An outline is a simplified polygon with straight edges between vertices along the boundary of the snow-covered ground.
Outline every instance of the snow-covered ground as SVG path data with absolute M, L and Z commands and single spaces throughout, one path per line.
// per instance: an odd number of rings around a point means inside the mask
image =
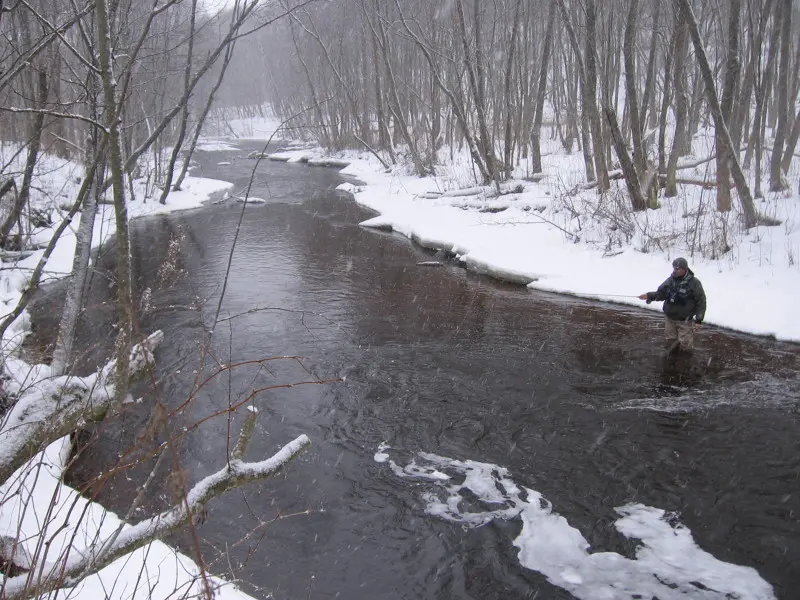
M 96 503 L 90 502 L 62 482 L 61 477 L 68 450 L 68 440 L 64 438 L 51 445 L 21 469 L 0 488 L 0 535 L 21 540 L 22 548 L 16 551 L 55 564 L 69 552 L 73 557 L 95 542 L 128 527 L 119 518 Z M 155 542 L 118 560 L 80 583 L 62 597 L 90 600 L 99 598 L 158 599 L 196 597 L 206 584 L 217 591 L 217 598 L 228 600 L 246 600 L 250 598 L 232 584 L 213 577 L 202 578 L 200 569 L 191 559 L 160 542 Z M 31 202 L 33 206 L 51 212 L 54 226 L 35 230 L 32 235 L 33 241 L 47 243 L 67 206 L 76 195 L 83 172 L 81 165 L 46 154 L 39 162 Z M 144 196 L 145 185 L 136 181 L 134 188 L 137 196 L 129 202 L 129 218 L 200 207 L 213 192 L 228 188 L 231 184 L 216 180 L 188 177 L 184 182 L 183 191 L 170 193 L 164 206 Z M 0 309 L 4 315 L 13 310 L 44 250 L 39 250 L 20 261 L 0 261 Z M 45 268 L 46 280 L 61 278 L 71 273 L 79 216 L 76 216 L 57 244 Z M 29 365 L 17 358 L 7 358 L 3 375 L 12 378 L 3 383 L 7 392 L 33 387 L 49 378 L 49 367 L 45 365 Z M 113 206 L 102 205 L 95 221 L 93 245 L 98 246 L 115 233 Z M 26 311 L 15 322 L 2 341 L 4 357 L 20 346 L 29 330 L 30 321 Z M 2 145 L 0 154 L 11 157 L 14 149 Z M 5 173 L 19 169 L 22 165 L 12 163 Z
M 544 175 L 540 182 L 528 181 L 523 166 L 515 171 L 514 180 L 503 184 L 499 197 L 492 186 L 478 188 L 467 155 L 458 153 L 431 177 L 419 178 L 408 173 L 408 166 L 398 165 L 387 172 L 372 154 L 349 152 L 329 158 L 317 148 L 290 148 L 270 156 L 293 162 L 318 162 L 333 157 L 350 163 L 340 173 L 354 180 L 339 187 L 381 216 L 363 222 L 363 226 L 389 228 L 427 246 L 452 252 L 468 268 L 539 289 L 660 310 L 660 302 L 647 305 L 636 297 L 653 290 L 670 275 L 672 259 L 683 255 L 704 286 L 708 299 L 706 323 L 789 341 L 800 341 L 800 323 L 793 304 L 800 293 L 800 200 L 796 193 L 800 173 L 794 164 L 790 172 L 790 193 L 767 193 L 764 201 L 757 201 L 759 213 L 781 220 L 780 226 L 759 226 L 744 232 L 737 222 L 738 208 L 724 216 L 715 210 L 716 194 L 697 185 L 681 185 L 678 198 L 661 198 L 661 208 L 631 214 L 623 181 L 612 181 L 612 190 L 603 196 L 582 187 L 585 180 L 581 153 L 565 154 L 556 141 L 547 141 L 543 150 Z M 279 127 L 275 119 L 229 119 L 230 132 L 241 138 L 267 138 Z M 713 153 L 713 135 L 705 131 L 694 139 L 694 156 L 683 158 L 680 164 L 696 163 Z M 679 172 L 686 179 L 713 179 L 713 161 Z

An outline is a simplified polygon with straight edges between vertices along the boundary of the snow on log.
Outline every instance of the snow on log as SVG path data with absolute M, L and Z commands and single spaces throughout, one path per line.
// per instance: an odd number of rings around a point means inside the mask
M 74 431 L 81 420 L 96 420 L 103 417 L 112 408 L 115 388 L 114 383 L 116 360 L 111 360 L 100 371 L 86 377 L 62 376 L 38 380 L 27 386 L 4 419 L 0 428 L 0 482 L 7 481 L 15 471 L 49 443 Z M 132 348 L 130 358 L 130 373 L 132 377 L 154 363 L 153 351 L 163 341 L 164 333 L 159 330 Z
M 222 469 L 196 483 L 187 494 L 184 500 L 168 510 L 135 525 L 123 528 L 105 540 L 99 540 L 83 552 L 73 552 L 62 560 L 42 566 L 34 584 L 26 573 L 5 579 L 4 600 L 20 600 L 41 595 L 60 588 L 72 586 L 118 559 L 162 537 L 171 531 L 185 524 L 194 515 L 200 512 L 208 501 L 246 483 L 267 478 L 279 473 L 293 459 L 311 445 L 307 435 L 300 435 L 268 459 L 258 462 L 243 462 L 237 459 L 232 460 Z M 250 427 L 241 432 L 237 448 L 245 449 L 254 428 Z M 254 421 L 255 413 L 251 413 Z
M 448 191 L 443 193 L 442 196 L 447 197 L 468 196 L 472 196 L 479 195 L 485 193 L 486 188 L 482 187 L 473 187 L 469 188 L 466 188 Z

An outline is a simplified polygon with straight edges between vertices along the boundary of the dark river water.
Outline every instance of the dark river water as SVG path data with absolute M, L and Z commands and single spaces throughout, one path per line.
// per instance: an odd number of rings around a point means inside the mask
M 633 560 L 638 543 L 617 531 L 615 507 L 636 503 L 669 511 L 671 522 L 688 527 L 697 546 L 720 562 L 754 568 L 780 598 L 800 598 L 800 348 L 705 327 L 691 359 L 669 359 L 661 354 L 661 316 L 647 311 L 541 293 L 474 275 L 449 262 L 438 268 L 417 265 L 436 257 L 399 236 L 360 228 L 357 223 L 373 215 L 334 190 L 342 180 L 335 170 L 265 161 L 258 168 L 251 194 L 268 202 L 246 207 L 217 326 L 214 318 L 242 205 L 233 201 L 131 223 L 137 299 L 144 296 L 137 331 L 165 330 L 154 379 L 136 387 L 144 401 L 92 430 L 69 481 L 122 514 L 154 461 L 96 482 L 97 473 L 144 455 L 130 447 L 148 448 L 171 434 L 177 450 L 158 475 L 158 486 L 137 518 L 170 505 L 182 481 L 192 482 L 224 466 L 229 424 L 224 416 L 207 420 L 184 436 L 182 429 L 247 397 L 254 388 L 307 381 L 345 380 L 270 390 L 255 395 L 260 420 L 246 458 L 260 460 L 303 432 L 313 445 L 278 478 L 244 487 L 210 503 L 205 522 L 169 540 L 196 558 L 195 538 L 212 573 L 237 576 L 246 592 L 278 599 L 432 599 L 601 598 L 585 588 L 593 570 L 583 565 L 555 576 L 524 565 L 514 544 L 523 530 L 520 518 L 493 518 L 481 526 L 431 513 L 431 499 L 453 497 L 430 468 L 414 475 L 408 463 L 423 465 L 429 453 L 452 460 L 439 468 L 457 481 L 460 461 L 490 462 L 489 479 L 506 474 L 518 487 L 538 492 L 591 545 L 590 552 L 614 552 Z M 103 361 L 112 346 L 111 251 L 99 256 L 81 336 L 85 368 Z M 245 187 L 255 162 L 244 157 L 257 146 L 244 143 L 237 151 L 201 152 L 194 174 L 233 181 L 235 195 Z M 54 287 L 35 303 L 33 347 L 51 341 L 60 289 Z M 460 491 L 463 513 L 481 514 L 512 503 L 508 481 L 497 488 L 507 502 L 487 505 L 475 486 Z M 746 590 L 725 596 L 690 572 L 693 592 L 680 598 L 747 598 Z M 618 598 L 664 598 L 681 587 L 656 574 L 646 576 L 665 593 L 633 592 Z M 539 558 L 557 557 L 557 531 L 539 536 Z M 216 364 L 234 365 L 199 390 L 195 382 Z M 186 408 L 167 420 L 152 408 L 157 401 L 172 412 L 191 398 Z M 236 363 L 282 356 L 303 357 L 242 365 Z M 710 297 L 709 316 L 717 303 L 747 300 Z M 651 288 L 665 276 L 659 271 L 640 287 Z M 242 418 L 240 410 L 231 424 L 235 435 Z

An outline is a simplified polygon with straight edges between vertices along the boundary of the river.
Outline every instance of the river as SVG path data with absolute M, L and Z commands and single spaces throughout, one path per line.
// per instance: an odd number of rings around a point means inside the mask
M 417 265 L 437 258 L 400 236 L 360 228 L 357 223 L 373 215 L 334 190 L 342 180 L 334 169 L 262 161 L 250 194 L 267 202 L 246 207 L 217 326 L 212 327 L 242 204 L 232 201 L 131 223 L 137 300 L 146 291 L 136 331 L 165 330 L 154 380 L 137 386 L 144 401 L 92 431 L 69 480 L 122 514 L 153 461 L 96 483 L 95 475 L 142 452 L 125 453 L 134 443 L 142 450 L 263 387 L 304 381 L 344 380 L 266 391 L 254 397 L 260 419 L 247 458 L 261 459 L 303 432 L 313 445 L 277 479 L 246 486 L 210 503 L 206 520 L 194 529 L 206 562 L 215 573 L 238 576 L 244 589 L 258 597 L 299 598 L 439 599 L 591 598 L 592 566 L 537 570 L 518 553 L 523 526 L 519 516 L 489 518 L 480 528 L 464 519 L 464 513 L 485 514 L 499 507 L 529 507 L 508 486 L 537 491 L 596 552 L 614 552 L 634 563 L 637 543 L 620 533 L 614 508 L 635 503 L 664 510 L 690 530 L 697 546 L 722 562 L 754 568 L 781 598 L 793 598 L 800 585 L 800 347 L 706 327 L 690 360 L 664 358 L 661 349 L 662 319 L 652 312 L 527 290 L 470 273 L 447 260 L 440 268 Z M 206 421 L 183 437 L 138 518 L 170 505 L 180 487 L 222 468 L 229 437 L 227 420 L 223 417 Z M 113 342 L 112 251 L 97 258 L 80 339 L 85 370 L 105 360 Z M 242 142 L 236 150 L 198 153 L 194 174 L 232 181 L 234 196 L 245 187 L 255 162 L 245 156 L 258 145 Z M 502 503 L 489 504 L 476 487 L 449 491 L 437 474 L 464 477 L 464 460 L 497 465 L 481 475 L 501 493 Z M 32 308 L 35 332 L 29 346 L 43 348 L 52 340 L 61 288 L 53 284 Z M 229 369 L 198 391 L 194 382 L 214 367 L 279 356 L 303 357 L 242 365 Z M 462 513 L 438 516 L 432 507 L 458 492 L 462 498 Z M 191 397 L 188 407 L 168 420 L 152 410 L 156 397 L 169 412 Z M 188 532 L 170 539 L 194 556 L 194 536 Z M 725 598 L 693 582 L 695 598 Z M 708 303 L 741 302 L 747 298 L 711 298 Z M 649 574 L 655 585 L 677 589 Z M 665 275 L 655 272 L 648 288 Z M 423 470 L 405 469 L 412 461 Z

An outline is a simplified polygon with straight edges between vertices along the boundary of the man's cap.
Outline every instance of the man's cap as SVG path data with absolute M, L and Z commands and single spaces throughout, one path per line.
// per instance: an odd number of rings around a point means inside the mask
M 689 265 L 688 267 L 688 262 L 685 258 L 681 257 L 674 259 L 672 263 L 673 268 L 678 269 L 687 269 L 688 271 Z

